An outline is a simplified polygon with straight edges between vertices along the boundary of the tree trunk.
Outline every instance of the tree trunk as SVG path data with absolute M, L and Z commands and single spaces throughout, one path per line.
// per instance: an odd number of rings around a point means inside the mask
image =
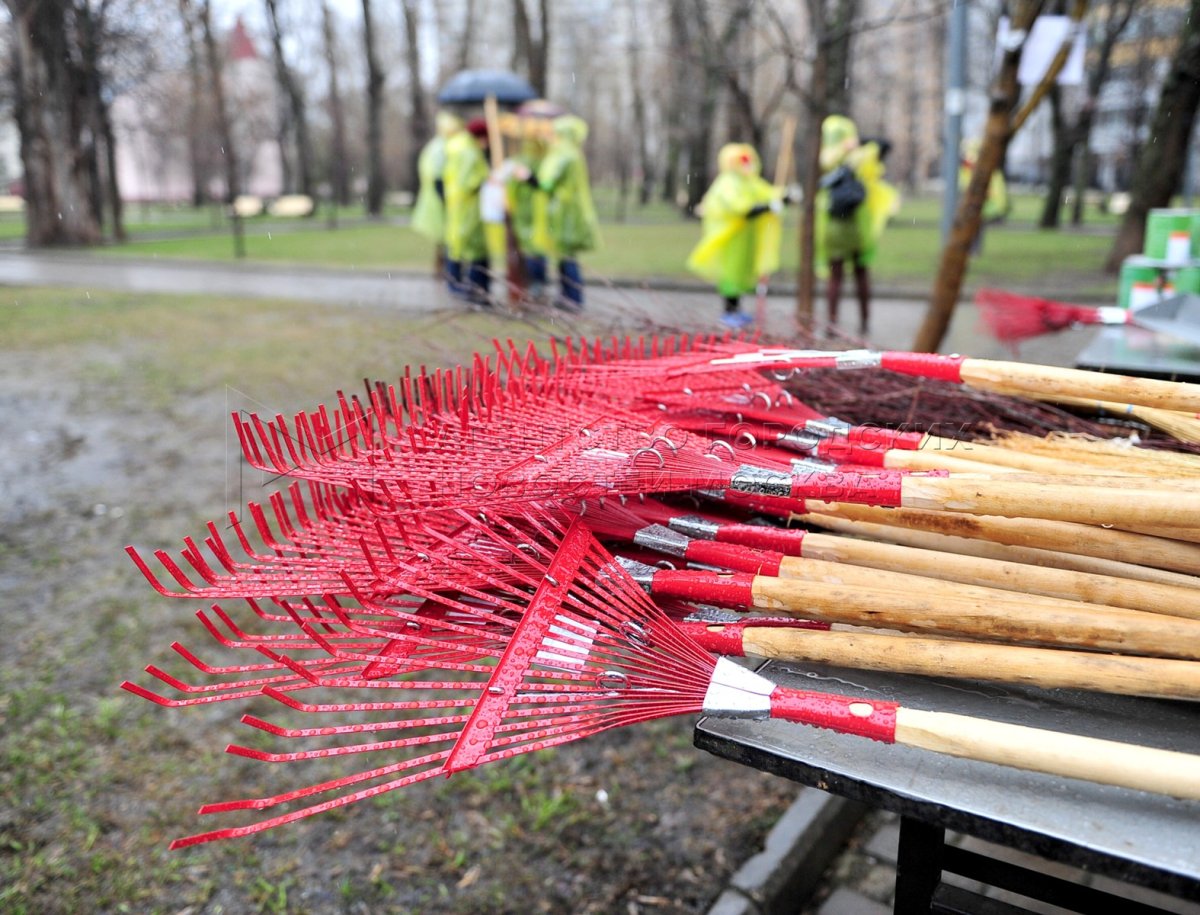
M 666 114 L 666 130 L 667 146 L 661 188 L 661 199 L 673 205 L 677 203 L 680 162 L 683 152 L 685 128 L 684 123 L 685 112 L 691 108 L 691 90 L 695 76 L 695 67 L 691 64 L 688 49 L 690 40 L 689 13 L 686 7 L 686 0 L 670 0 L 668 11 L 668 40 L 670 73 L 668 102 Z
M 423 144 L 427 141 L 431 133 L 429 110 L 421 77 L 421 64 L 418 14 L 419 10 L 417 0 L 401 0 L 406 40 L 406 57 L 409 74 L 410 90 L 410 129 L 411 147 L 407 177 L 409 189 L 415 194 L 419 186 L 418 161 Z
M 324 53 L 329 75 L 328 101 L 332 126 L 332 140 L 330 152 L 330 171 L 331 191 L 337 206 L 347 206 L 350 200 L 345 135 L 345 120 L 338 78 L 338 64 L 332 18 L 327 2 L 322 4 Z
M 810 125 L 804 144 L 805 162 L 799 243 L 800 247 L 796 289 L 796 323 L 801 328 L 811 328 L 814 320 L 816 292 L 815 249 L 815 204 L 820 176 L 820 147 L 821 125 L 828 112 L 825 101 L 827 96 L 827 57 L 822 53 L 819 44 L 812 65 L 808 110 Z
M 828 113 L 851 114 L 851 41 L 859 14 L 860 0 L 832 0 L 832 8 L 827 8 L 832 14 L 823 25 L 821 31 L 827 44 L 826 104 Z
M 64 5 L 33 0 L 5 0 L 12 14 L 17 80 L 15 102 L 25 186 L 27 244 L 32 247 L 56 245 L 93 244 L 100 242 L 100 230 L 91 199 L 92 186 L 81 134 L 83 126 L 77 102 L 82 92 L 78 70 L 73 64 Z
M 645 207 L 649 202 L 653 191 L 654 175 L 648 144 L 645 96 L 643 91 L 640 50 L 640 33 L 638 25 L 637 9 L 639 0 L 630 0 L 628 7 L 630 20 L 631 40 L 628 47 L 629 70 L 632 98 L 632 109 L 640 175 L 638 194 L 639 206 Z
M 512 56 L 512 69 L 523 71 L 528 78 L 531 85 L 541 98 L 547 96 L 546 86 L 548 69 L 548 0 L 539 0 L 539 27 L 535 36 L 532 22 L 525 0 L 512 0 L 511 4 L 513 20 L 514 40 Z
M 1147 216 L 1151 209 L 1168 206 L 1173 195 L 1179 190 L 1186 167 L 1189 142 L 1200 101 L 1200 0 L 1192 0 L 1187 18 L 1180 34 L 1180 41 L 1163 84 L 1149 139 L 1140 154 L 1131 193 L 1131 201 L 1105 265 L 1108 271 L 1116 272 L 1125 258 L 1141 250 Z
M 372 217 L 382 216 L 385 190 L 382 147 L 382 117 L 384 72 L 379 62 L 375 47 L 371 0 L 362 0 L 364 27 L 364 50 L 367 66 L 367 120 L 368 182 L 366 204 L 367 213 Z
M 465 10 L 462 29 L 458 48 L 457 67 L 459 71 L 470 68 L 472 47 L 474 36 L 476 16 L 476 0 L 466 0 Z
M 1050 174 L 1039 223 L 1039 228 L 1056 229 L 1060 225 L 1063 196 L 1071 178 L 1071 167 L 1078 144 L 1078 132 L 1076 126 L 1068 123 L 1064 115 L 1061 89 L 1056 85 L 1049 90 L 1052 116 L 1053 146 Z
M 240 258 L 245 255 L 242 221 L 232 205 L 241 192 L 238 163 L 224 87 L 222 63 L 211 24 L 210 0 L 203 0 L 200 4 L 200 21 L 210 81 L 210 90 L 214 103 L 218 132 L 222 148 L 226 187 L 225 200 L 229 205 L 234 237 L 235 255 Z
M 201 117 L 202 82 L 200 57 L 195 36 L 195 24 L 191 14 L 190 0 L 179 0 L 179 11 L 186 41 L 189 84 L 189 105 L 187 135 L 192 188 L 192 204 L 196 209 L 203 205 L 206 197 L 206 175 L 201 163 L 199 136 Z
M 989 109 L 980 151 L 965 192 L 960 199 L 949 236 L 943 249 L 929 307 L 912 346 L 915 351 L 935 352 L 944 338 L 960 293 L 971 249 L 982 222 L 982 212 L 991 175 L 1000 166 L 1011 135 L 1011 120 L 1020 92 L 1017 76 L 1023 45 L 1017 45 L 1003 53 L 999 71 L 991 87 Z M 1041 3 L 1025 1 L 1018 8 L 1013 18 L 1012 31 L 1027 33 L 1040 11 Z
M 277 80 L 286 103 L 295 152 L 299 192 L 311 197 L 313 193 L 313 178 L 312 155 L 305 102 L 302 89 L 284 58 L 282 33 L 277 16 L 277 0 L 266 0 Z

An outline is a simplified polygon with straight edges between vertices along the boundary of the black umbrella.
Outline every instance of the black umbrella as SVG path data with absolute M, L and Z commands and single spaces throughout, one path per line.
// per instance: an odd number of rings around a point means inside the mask
M 459 71 L 438 92 L 437 101 L 441 104 L 446 105 L 482 103 L 488 95 L 494 96 L 498 104 L 515 105 L 536 98 L 538 94 L 525 79 L 509 71 L 480 69 Z

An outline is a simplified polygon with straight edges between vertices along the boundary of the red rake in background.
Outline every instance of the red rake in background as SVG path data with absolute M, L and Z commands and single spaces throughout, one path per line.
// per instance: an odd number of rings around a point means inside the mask
M 982 288 L 977 291 L 974 301 L 983 324 L 994 338 L 1003 343 L 1013 346 L 1024 340 L 1081 325 L 1114 325 L 1137 324 L 1136 313 L 1132 310 L 1116 307 L 1095 307 L 1076 305 L 990 288 Z
M 230 752 L 274 762 L 380 752 L 389 761 L 357 773 L 280 794 L 205 806 L 202 813 L 262 810 L 339 791 L 338 795 L 245 825 L 221 828 L 176 841 L 172 847 L 248 835 L 425 779 L 579 739 L 607 729 L 673 715 L 701 713 L 746 718 L 774 718 L 959 756 L 1187 798 L 1200 798 L 1200 760 L 1179 753 L 905 707 L 891 702 L 784 688 L 728 660 L 715 660 L 661 613 L 620 569 L 581 523 L 562 530 L 548 517 L 536 520 L 541 529 L 560 537 L 551 559 L 513 544 L 514 559 L 526 561 L 525 575 L 540 582 L 534 592 L 504 584 L 489 592 L 466 591 L 463 599 L 432 592 L 421 596 L 461 613 L 519 620 L 493 663 L 448 665 L 444 678 L 423 669 L 411 678 L 324 677 L 268 648 L 263 653 L 311 681 L 313 688 L 395 690 L 422 698 L 393 701 L 302 703 L 268 687 L 263 691 L 299 712 L 324 716 L 382 712 L 386 719 L 290 728 L 252 718 L 246 723 L 285 738 L 320 736 L 324 744 L 313 749 L 275 754 L 235 747 Z M 392 739 L 329 746 L 326 738 L 382 733 Z M 468 682 L 463 675 L 479 673 L 488 679 Z M 388 657 L 368 656 L 369 662 L 392 662 Z

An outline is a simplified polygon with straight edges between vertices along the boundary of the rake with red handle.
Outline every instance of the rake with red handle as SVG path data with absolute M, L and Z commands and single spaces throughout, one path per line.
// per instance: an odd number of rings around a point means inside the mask
M 335 441 L 329 428 L 317 433 L 302 415 L 292 436 L 281 418 L 269 426 L 256 418 L 237 424 L 247 458 L 255 467 L 361 489 L 401 514 L 457 507 L 489 507 L 613 494 L 636 494 L 704 488 L 726 488 L 758 494 L 995 515 L 1012 515 L 1095 524 L 1188 526 L 1200 512 L 1200 494 L 1157 491 L 1140 479 L 1136 489 L 1072 486 L 1064 482 L 1023 482 L 970 477 L 963 479 L 909 476 L 893 470 L 869 474 L 797 474 L 724 460 L 738 455 L 727 443 L 727 455 L 714 453 L 715 445 L 691 433 L 594 404 L 572 406 L 561 401 L 551 404 L 531 402 L 511 411 L 496 403 L 486 416 L 464 414 L 453 436 L 441 430 L 421 443 L 414 434 L 409 448 L 377 447 L 351 437 L 348 442 Z M 550 427 L 549 433 L 536 429 L 539 422 Z
M 983 390 L 995 390 L 1002 393 L 1059 394 L 1100 399 L 1193 413 L 1200 412 L 1200 385 L 1146 379 L 1081 370 L 959 356 L 895 351 L 826 351 L 752 346 L 741 342 L 721 346 L 726 352 L 711 355 L 689 353 L 657 361 L 652 369 L 639 362 L 616 362 L 580 370 L 615 374 L 655 372 L 659 377 L 683 379 L 724 367 L 733 370 L 800 370 L 823 367 L 844 370 L 880 369 L 912 376 L 952 382 Z
M 998 341 L 1011 344 L 1078 325 L 1115 325 L 1136 324 L 1136 313 L 1132 310 L 1116 307 L 1093 307 L 1076 305 L 989 288 L 982 288 L 977 291 L 974 301 L 984 325 Z
M 659 524 L 690 538 L 689 547 L 697 557 L 703 554 L 694 541 L 706 540 L 794 557 L 881 570 L 908 573 L 1009 591 L 1200 619 L 1200 589 L 1041 566 L 956 553 L 944 549 L 911 547 L 881 541 L 878 532 L 867 538 L 831 535 L 799 528 L 781 528 L 769 525 L 742 523 L 708 513 L 703 514 L 673 508 L 653 500 L 629 500 L 624 509 L 640 521 L 640 527 Z M 619 536 L 632 537 L 639 525 L 629 521 Z M 794 505 L 784 504 L 784 518 L 791 521 Z
M 424 779 L 574 740 L 611 728 L 666 716 L 695 713 L 746 718 L 775 718 L 978 760 L 1186 798 L 1200 798 L 1200 764 L 1186 754 L 904 707 L 895 703 L 784 688 L 727 660 L 715 660 L 672 624 L 619 569 L 582 524 L 567 527 L 548 562 L 540 551 L 512 550 L 528 563 L 526 578 L 540 582 L 534 591 L 502 584 L 490 592 L 467 593 L 470 601 L 432 593 L 422 596 L 461 613 L 520 619 L 501 651 L 480 652 L 495 664 L 449 665 L 447 678 L 369 680 L 362 677 L 323 677 L 274 652 L 267 655 L 320 687 L 415 690 L 438 698 L 305 705 L 269 688 L 264 691 L 298 710 L 314 713 L 388 712 L 388 721 L 287 729 L 253 719 L 248 723 L 286 737 L 357 735 L 393 731 L 401 735 L 393 739 L 278 754 L 233 747 L 238 754 L 276 762 L 386 751 L 393 761 L 351 775 L 277 795 L 209 805 L 202 813 L 265 809 L 333 791 L 353 789 L 326 800 L 242 826 L 227 827 L 176 841 L 173 848 L 250 834 Z M 465 682 L 459 672 L 487 672 L 487 681 Z M 541 519 L 546 533 L 558 531 L 551 519 Z
M 862 449 L 933 452 L 957 459 L 1045 472 L 1073 472 L 1077 466 L 1071 462 L 973 442 L 968 446 L 956 440 L 928 433 L 884 428 L 877 425 L 853 425 L 823 414 L 800 402 L 776 381 L 770 381 L 757 371 L 733 370 L 724 365 L 709 372 L 697 370 L 687 375 L 685 383 L 665 379 L 655 372 L 632 371 L 615 373 L 603 371 L 607 365 L 646 362 L 635 355 L 647 346 L 643 339 L 634 346 L 627 340 L 625 346 L 592 347 L 588 359 L 569 358 L 554 349 L 551 359 L 542 359 L 530 345 L 522 354 L 509 340 L 507 351 L 497 343 L 498 360 L 504 363 L 508 378 L 536 379 L 544 385 L 547 379 L 593 398 L 611 402 L 625 409 L 637 410 L 639 401 L 652 404 L 678 424 L 680 413 L 725 416 L 731 421 L 759 423 L 804 437 L 840 437 Z M 701 345 L 670 347 L 662 359 L 692 357 L 724 347 L 743 347 L 752 345 L 738 340 L 718 341 L 709 339 Z M 656 348 L 667 350 L 668 337 Z
M 886 671 L 947 678 L 1023 684 L 1045 688 L 1066 688 L 1156 698 L 1200 700 L 1200 665 L 1193 661 L 1109 655 L 1021 646 L 985 644 L 952 639 L 886 634 L 860 630 L 815 628 L 810 622 L 802 627 L 782 627 L 775 621 L 710 611 L 685 618 L 678 626 L 709 650 L 730 657 L 746 656 L 791 662 L 817 662 L 850 669 Z

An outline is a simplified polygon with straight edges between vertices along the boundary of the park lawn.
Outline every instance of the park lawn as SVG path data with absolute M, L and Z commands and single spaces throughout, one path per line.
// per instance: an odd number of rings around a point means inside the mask
M 1100 266 L 1112 240 L 1108 233 L 1048 232 L 1017 224 L 988 228 L 981 254 L 974 259 L 967 279 L 970 285 L 1041 287 L 1048 293 L 1108 298 L 1115 288 L 1114 281 L 1101 273 Z M 377 270 L 426 270 L 432 265 L 432 250 L 428 242 L 404 227 L 372 224 L 292 232 L 271 231 L 246 235 L 247 258 L 252 261 Z M 685 269 L 686 258 L 700 235 L 696 222 L 678 221 L 659 224 L 604 224 L 602 248 L 583 257 L 588 276 L 611 280 L 698 281 Z M 888 229 L 879 248 L 874 271 L 877 286 L 924 292 L 936 272 L 941 249 L 937 225 L 910 217 L 905 210 Z M 225 233 L 132 243 L 104 250 L 120 256 L 230 260 L 234 254 L 231 237 Z M 799 256 L 795 225 L 790 223 L 784 235 L 783 274 L 794 273 Z

